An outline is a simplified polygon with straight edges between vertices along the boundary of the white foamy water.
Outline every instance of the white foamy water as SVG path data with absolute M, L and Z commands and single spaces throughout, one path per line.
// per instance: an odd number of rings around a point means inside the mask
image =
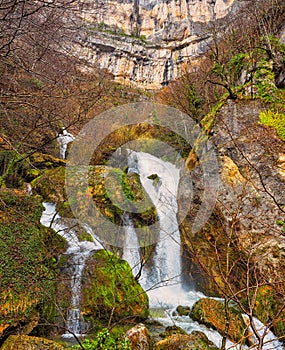
M 59 133 L 57 138 L 59 146 L 59 155 L 61 159 L 66 159 L 66 153 L 68 144 L 74 140 L 75 138 L 74 136 L 65 129 L 63 129 L 61 133 Z

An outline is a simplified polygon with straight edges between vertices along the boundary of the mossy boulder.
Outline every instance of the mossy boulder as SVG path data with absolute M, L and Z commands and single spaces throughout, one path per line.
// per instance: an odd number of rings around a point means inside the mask
M 185 306 L 179 305 L 178 307 L 177 305 L 176 312 L 177 312 L 179 316 L 188 316 L 190 313 L 191 312 L 191 308 L 189 306 Z
M 53 322 L 54 310 L 55 306 L 54 302 L 56 269 L 55 262 L 57 257 L 65 248 L 65 241 L 51 230 L 40 225 L 40 219 L 43 209 L 41 202 L 42 199 L 38 196 L 28 196 L 23 192 L 16 190 L 0 190 L 0 263 L 0 330 L 5 334 L 5 329 L 9 328 L 9 333 L 17 332 L 29 334 L 37 324 L 39 318 L 48 322 Z
M 197 331 L 193 331 L 190 335 L 182 334 L 175 334 L 168 337 L 167 338 L 156 343 L 153 350 L 219 350 L 207 337 L 204 333 Z
M 265 324 L 269 321 L 267 320 L 275 319 L 272 328 L 273 333 L 278 337 L 284 336 L 285 332 L 285 309 L 282 310 L 282 298 L 280 298 L 280 294 L 271 286 L 266 285 L 259 287 L 256 297 L 256 299 L 254 311 L 254 315 L 261 321 Z M 279 315 L 280 309 L 282 311 Z M 276 317 L 279 314 L 277 318 Z
M 53 341 L 47 339 L 36 337 L 21 335 L 11 335 L 5 342 L 1 348 L 1 350 L 16 350 L 14 349 L 21 350 L 61 350 L 65 348 L 61 345 Z
M 56 158 L 50 155 L 36 152 L 30 155 L 26 154 L 21 154 L 11 149 L 6 149 L 0 148 L 0 176 L 4 179 L 6 187 L 18 188 L 22 186 L 24 182 L 30 182 L 42 174 L 44 169 L 53 169 L 57 167 L 65 165 L 65 161 L 61 159 Z
M 111 316 L 115 320 L 143 320 L 147 318 L 149 314 L 149 305 L 147 295 L 139 284 L 135 279 L 128 263 L 106 250 L 99 250 L 93 254 L 92 258 L 88 260 L 83 274 L 82 283 L 82 313 L 86 319 L 94 320 L 99 319 L 108 321 Z
M 127 174 L 119 168 L 110 168 L 103 166 L 95 166 L 89 168 L 88 176 L 90 189 L 92 196 L 94 202 L 102 214 L 109 218 L 111 222 L 122 224 L 122 218 L 123 214 L 126 210 L 132 213 L 135 225 L 140 226 L 147 226 L 155 222 L 157 218 L 156 210 L 154 206 L 143 188 L 138 174 L 133 173 Z M 148 208 L 144 211 L 136 214 L 136 204 L 143 201 L 144 208 Z
M 186 334 L 186 333 L 182 328 L 175 325 L 171 326 L 167 326 L 164 332 L 162 333 L 160 333 L 160 337 L 165 338 L 166 338 L 174 334 Z
M 247 331 L 247 327 L 243 319 L 242 314 L 233 307 L 229 307 L 228 317 L 229 325 L 229 329 L 226 335 L 226 323 L 227 321 L 225 309 L 225 304 L 222 302 L 214 299 L 206 298 L 202 298 L 195 303 L 191 311 L 190 316 L 193 320 L 205 325 L 218 331 L 222 334 L 227 336 L 231 340 L 238 343 L 245 339 Z
M 32 181 L 32 186 L 34 191 L 42 196 L 45 201 L 56 203 L 63 202 L 67 199 L 64 191 L 65 185 L 65 167 L 61 166 L 53 169 L 49 169 L 45 170 L 42 174 Z

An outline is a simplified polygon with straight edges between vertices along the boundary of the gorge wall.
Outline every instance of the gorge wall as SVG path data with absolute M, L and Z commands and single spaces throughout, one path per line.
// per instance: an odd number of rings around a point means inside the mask
M 181 75 L 184 69 L 189 66 L 195 66 L 197 58 L 205 52 L 210 38 L 209 30 L 209 24 L 227 16 L 236 11 L 236 0 L 133 0 L 126 1 L 122 0 L 105 0 L 97 2 L 93 0 L 87 0 L 82 2 L 78 12 L 79 19 L 83 25 L 77 37 L 75 47 L 77 55 L 93 65 L 112 73 L 116 81 L 123 82 L 132 82 L 137 86 L 150 89 L 159 88 Z

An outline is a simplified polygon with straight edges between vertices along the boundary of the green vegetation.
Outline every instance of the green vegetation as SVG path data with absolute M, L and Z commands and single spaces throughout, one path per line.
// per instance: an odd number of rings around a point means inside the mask
M 88 29 L 91 30 L 98 31 L 109 34 L 114 35 L 122 36 L 123 37 L 127 37 L 140 40 L 141 41 L 145 43 L 147 38 L 146 35 L 140 34 L 142 35 L 134 34 L 135 33 L 127 34 L 122 28 L 116 27 L 111 27 L 108 25 L 103 21 L 102 21 L 96 26 L 88 26 Z
M 272 110 L 266 110 L 268 111 L 264 111 L 260 112 L 260 119 L 261 123 L 265 125 L 274 127 L 276 129 L 277 133 L 282 140 L 285 141 L 285 113 L 281 113 L 275 112 Z
M 96 334 L 96 338 L 92 340 L 88 339 L 86 339 L 82 342 L 82 346 L 83 346 L 85 350 L 111 350 L 109 349 L 116 350 L 131 350 L 131 348 L 128 340 L 123 336 L 117 339 L 109 332 L 107 328 L 104 328 L 104 329 Z M 83 348 L 79 345 L 77 345 L 70 348 L 73 350 L 79 350 Z
M 54 307 L 53 298 L 55 294 L 55 257 L 61 252 L 66 249 L 65 242 L 61 237 L 56 235 L 50 230 L 41 226 L 39 223 L 42 211 L 41 198 L 28 196 L 16 190 L 2 190 L 0 193 L 0 217 L 1 221 L 0 232 L 0 291 L 1 297 L 0 320 L 0 328 L 6 325 L 16 325 L 20 322 L 26 322 L 31 319 L 37 319 L 39 311 L 41 310 L 41 317 L 46 317 L 46 319 L 53 323 L 54 311 Z

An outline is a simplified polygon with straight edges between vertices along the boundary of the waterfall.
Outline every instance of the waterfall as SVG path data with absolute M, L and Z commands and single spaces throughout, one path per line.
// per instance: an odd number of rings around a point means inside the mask
M 123 222 L 126 228 L 125 231 L 126 232 L 125 245 L 122 258 L 128 262 L 132 269 L 133 275 L 136 276 L 140 272 L 141 260 L 140 252 L 138 248 L 139 244 L 137 236 L 132 222 L 128 214 L 124 214 L 123 218 Z
M 140 282 L 144 289 L 148 291 L 151 305 L 167 303 L 174 298 L 176 300 L 181 298 L 185 299 L 185 293 L 182 289 L 181 280 L 181 275 L 182 271 L 180 253 L 180 234 L 176 215 L 178 208 L 176 197 L 177 197 L 178 188 L 180 173 L 180 169 L 173 164 L 147 153 L 133 151 L 129 150 L 128 164 L 129 172 L 135 172 L 139 174 L 141 182 L 143 186 L 156 208 L 160 226 L 160 232 L 153 259 L 153 263 L 149 271 L 143 271 Z M 134 237 L 135 231 L 131 230 Z M 163 288 L 156 289 L 163 286 Z
M 67 145 L 75 139 L 74 136 L 65 129 L 63 128 L 61 132 L 58 134 L 58 138 L 57 138 L 59 146 L 59 155 L 61 159 L 66 159 L 66 157 Z
M 71 295 L 71 306 L 68 311 L 66 325 L 67 332 L 62 336 L 67 337 L 71 337 L 75 334 L 79 335 L 85 332 L 86 326 L 83 318 L 80 313 L 80 306 L 81 288 L 82 274 L 87 258 L 91 255 L 93 251 L 103 248 L 96 237 L 95 237 L 88 226 L 84 227 L 89 234 L 91 234 L 94 240 L 93 242 L 85 241 L 79 241 L 76 232 L 63 223 L 56 211 L 56 205 L 52 203 L 43 203 L 45 210 L 42 215 L 40 222 L 46 227 L 50 227 L 67 240 L 68 246 L 66 254 L 70 256 L 72 262 L 70 279 Z

